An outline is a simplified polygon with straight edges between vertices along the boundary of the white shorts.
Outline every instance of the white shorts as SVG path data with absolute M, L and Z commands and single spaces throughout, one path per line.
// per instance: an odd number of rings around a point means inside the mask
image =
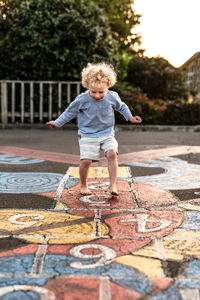
M 118 143 L 114 136 L 110 135 L 111 136 L 105 136 L 97 138 L 83 136 L 79 136 L 80 155 L 80 159 L 90 159 L 93 161 L 99 161 L 100 157 L 100 150 L 104 150 L 105 155 L 108 150 L 115 150 L 118 155 Z

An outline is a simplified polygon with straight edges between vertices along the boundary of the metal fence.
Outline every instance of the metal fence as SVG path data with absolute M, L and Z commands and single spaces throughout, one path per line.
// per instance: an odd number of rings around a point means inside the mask
M 0 96 L 1 100 L 0 111 L 0 123 L 4 124 L 13 123 L 31 123 L 29 124 L 38 123 L 42 123 L 53 118 L 56 118 L 69 104 L 80 93 L 82 88 L 80 81 L 36 81 L 29 81 L 7 80 L 0 80 Z

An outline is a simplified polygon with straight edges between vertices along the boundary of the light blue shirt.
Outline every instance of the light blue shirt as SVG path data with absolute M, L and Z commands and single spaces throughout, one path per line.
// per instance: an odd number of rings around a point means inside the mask
M 78 118 L 78 134 L 82 136 L 95 137 L 99 137 L 103 136 L 114 135 L 114 124 L 115 126 L 114 110 L 122 114 L 127 121 L 132 115 L 127 105 L 122 101 L 117 93 L 113 91 L 108 90 L 105 96 L 102 100 L 98 101 L 91 97 L 88 90 L 80 95 L 75 98 L 75 99 L 63 113 L 55 120 L 55 126 L 60 127 L 72 119 L 77 116 Z

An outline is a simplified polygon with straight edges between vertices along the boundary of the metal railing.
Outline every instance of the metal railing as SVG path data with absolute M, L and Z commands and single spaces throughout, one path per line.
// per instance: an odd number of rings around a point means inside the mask
M 37 123 L 41 123 L 47 120 L 51 120 L 52 118 L 56 118 L 74 99 L 81 91 L 81 81 L 30 81 L 8 80 L 0 80 L 0 96 L 1 100 L 0 111 L 0 123 L 4 124 L 11 123 L 31 123 L 29 124 Z

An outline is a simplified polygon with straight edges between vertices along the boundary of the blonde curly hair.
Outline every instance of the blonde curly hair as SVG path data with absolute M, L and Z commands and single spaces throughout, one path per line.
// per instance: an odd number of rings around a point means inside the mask
M 88 63 L 86 67 L 82 69 L 81 75 L 82 79 L 82 83 L 83 87 L 88 88 L 89 88 L 89 85 L 94 84 L 96 84 L 100 86 L 102 83 L 106 83 L 108 85 L 108 89 L 109 88 L 115 85 L 117 78 L 114 68 L 112 65 L 102 62 L 100 63 Z

